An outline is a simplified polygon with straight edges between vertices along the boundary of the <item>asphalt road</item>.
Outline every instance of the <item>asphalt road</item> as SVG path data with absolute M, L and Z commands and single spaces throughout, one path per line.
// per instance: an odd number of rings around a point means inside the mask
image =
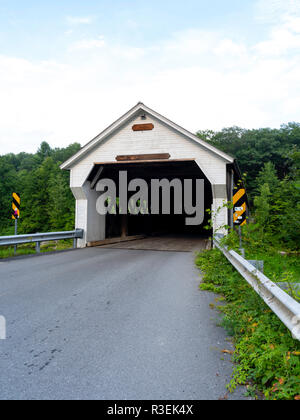
M 7 340 L 0 340 L 0 399 L 175 399 L 186 400 L 206 399 L 215 400 L 224 397 L 233 368 L 230 356 L 221 354 L 221 350 L 230 348 L 224 330 L 216 325 L 217 313 L 208 307 L 214 298 L 213 294 L 198 291 L 200 275 L 194 266 L 192 253 L 183 253 L 106 249 L 93 248 L 62 253 L 0 262 L 0 314 L 7 318 Z M 243 399 L 243 391 L 239 390 L 231 399 Z

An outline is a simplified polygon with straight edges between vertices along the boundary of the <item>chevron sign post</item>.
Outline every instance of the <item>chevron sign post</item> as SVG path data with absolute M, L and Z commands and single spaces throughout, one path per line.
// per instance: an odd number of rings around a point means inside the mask
M 247 216 L 246 209 L 247 211 L 246 200 L 246 190 L 242 188 L 240 188 L 235 194 L 233 198 L 234 212 L 233 217 L 233 221 L 235 226 L 238 226 L 239 230 L 240 248 L 241 253 L 244 258 L 245 256 L 245 251 L 243 247 L 242 238 L 242 232 L 241 227 L 247 224 Z
M 12 219 L 15 220 L 15 235 L 19 234 L 18 233 L 18 220 L 20 217 L 20 209 L 21 199 L 19 194 L 17 193 L 13 193 L 12 196 L 13 200 L 12 203 L 12 208 L 13 212 L 12 215 Z M 17 250 L 17 246 L 15 244 L 14 248 L 15 254 Z
M 12 205 L 13 214 L 12 215 L 12 219 L 15 220 L 20 218 L 20 209 L 21 199 L 19 194 L 15 193 L 13 193 L 12 196 L 13 200 Z
M 234 213 L 233 218 L 234 216 L 234 225 L 239 226 L 243 226 L 247 224 L 246 213 L 247 208 L 246 205 L 246 190 L 244 189 L 239 189 L 233 197 Z

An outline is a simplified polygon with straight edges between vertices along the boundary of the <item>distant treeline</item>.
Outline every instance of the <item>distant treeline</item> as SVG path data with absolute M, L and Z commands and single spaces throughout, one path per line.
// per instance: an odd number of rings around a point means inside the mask
M 300 222 L 299 182 L 300 154 L 300 123 L 291 123 L 278 129 L 262 129 L 248 130 L 236 127 L 228 128 L 218 132 L 210 131 L 201 131 L 197 133 L 199 137 L 236 158 L 243 174 L 252 207 L 252 212 L 258 222 L 264 225 L 264 229 L 278 239 L 286 242 L 293 247 L 299 244 Z M 11 196 L 12 192 L 20 193 L 22 202 L 21 207 L 20 233 L 28 233 L 58 230 L 68 230 L 74 228 L 74 214 L 75 202 L 69 187 L 69 172 L 60 170 L 59 165 L 80 149 L 80 145 L 75 143 L 66 148 L 57 148 L 53 149 L 44 141 L 36 154 L 21 153 L 16 155 L 12 154 L 0 156 L 0 235 L 13 234 L 13 223 L 11 219 Z
M 266 163 L 271 162 L 275 165 L 276 173 L 281 180 L 287 177 L 295 177 L 297 154 L 300 150 L 300 123 L 290 123 L 286 125 L 282 125 L 280 129 L 268 129 L 270 128 L 249 130 L 236 127 L 226 128 L 218 132 L 207 130 L 198 132 L 198 137 L 206 141 L 237 159 L 239 165 L 246 183 L 248 193 L 252 202 L 257 192 L 258 185 L 257 180 L 259 173 L 263 168 Z
M 220 132 L 202 131 L 198 132 L 199 137 L 236 158 L 243 174 L 251 206 L 252 217 L 255 224 L 254 228 L 261 231 L 261 238 L 281 248 L 299 249 L 300 245 L 300 123 L 291 123 L 278 129 L 263 129 L 247 130 L 236 127 L 224 129 Z
M 45 142 L 43 142 L 36 154 L 21 153 L 16 155 L 14 154 L 8 154 L 0 157 L 0 235 L 13 234 L 14 228 L 14 223 L 11 218 L 11 196 L 12 192 L 18 192 L 21 196 L 21 218 L 19 222 L 19 233 L 25 233 L 46 232 L 60 230 L 70 230 L 74 229 L 74 221 L 75 205 L 73 196 L 69 186 L 69 175 L 68 171 L 62 171 L 58 166 L 80 149 L 80 144 L 73 144 L 66 148 L 57 148 L 53 149 Z

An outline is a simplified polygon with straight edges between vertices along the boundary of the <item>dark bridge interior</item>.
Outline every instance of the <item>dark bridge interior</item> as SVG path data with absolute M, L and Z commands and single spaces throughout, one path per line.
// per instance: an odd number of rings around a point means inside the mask
M 212 203 L 212 189 L 210 183 L 204 174 L 194 160 L 174 161 L 164 161 L 119 162 L 104 164 L 99 163 L 95 165 L 88 179 L 92 183 L 92 187 L 96 189 L 96 184 L 99 179 L 109 178 L 113 180 L 117 187 L 117 196 L 119 196 L 119 171 L 127 171 L 128 183 L 132 180 L 138 178 L 145 180 L 148 184 L 149 196 L 149 205 L 151 205 L 151 179 L 167 179 L 170 181 L 174 179 L 179 179 L 183 182 L 186 178 L 194 180 L 193 185 L 193 205 L 196 205 L 196 179 L 204 179 L 205 191 L 205 209 L 211 209 Z M 211 231 L 204 228 L 207 225 L 210 218 L 209 214 L 205 211 L 205 219 L 202 225 L 198 226 L 186 226 L 185 219 L 190 216 L 186 214 L 178 215 L 174 214 L 174 198 L 173 189 L 171 189 L 171 215 L 162 215 L 162 207 L 159 215 L 134 215 L 128 214 L 127 216 L 107 214 L 106 219 L 106 238 L 111 238 L 123 236 L 131 236 L 144 234 L 148 236 L 155 236 L 165 234 L 178 234 L 204 236 L 206 237 L 211 235 Z M 128 198 L 135 193 L 128 193 Z M 160 202 L 162 201 L 162 197 L 160 197 Z

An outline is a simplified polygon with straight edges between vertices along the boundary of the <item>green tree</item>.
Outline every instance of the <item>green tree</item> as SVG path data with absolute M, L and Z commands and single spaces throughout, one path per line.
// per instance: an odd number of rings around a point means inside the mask
M 21 218 L 19 221 L 19 233 L 29 233 L 54 230 L 70 230 L 74 228 L 75 208 L 75 201 L 69 186 L 69 172 L 60 170 L 59 165 L 77 152 L 80 148 L 79 144 L 75 143 L 65 148 L 58 148 L 52 149 L 48 143 L 43 142 L 35 154 L 20 153 L 16 155 L 10 154 L 4 156 L 0 156 L 0 235 L 13 234 L 14 228 L 14 224 L 11 218 L 11 208 L 12 192 L 18 192 L 21 196 Z
M 45 159 L 41 165 L 35 170 L 24 175 L 23 183 L 22 202 L 22 224 L 21 222 L 22 231 L 27 233 L 42 232 L 46 232 L 50 230 L 51 224 L 49 218 L 49 185 L 54 167 L 54 163 L 51 157 Z
M 53 170 L 49 185 L 49 219 L 52 230 L 70 230 L 74 229 L 75 205 L 74 198 L 70 189 L 68 179 L 57 165 L 55 173 Z
M 211 144 L 236 158 L 243 173 L 247 173 L 247 190 L 252 203 L 257 191 L 257 176 L 264 166 L 265 163 L 272 162 L 275 166 L 279 179 L 283 180 L 286 176 L 290 176 L 293 164 L 293 159 L 290 151 L 300 147 L 300 124 L 294 123 L 283 125 L 280 129 L 271 129 L 267 128 L 252 130 L 247 130 L 237 127 L 226 128 L 218 132 L 204 131 L 198 133 L 199 138 L 203 139 Z
M 42 142 L 39 149 L 38 150 L 37 154 L 40 158 L 42 161 L 48 157 L 50 157 L 52 154 L 52 150 L 50 146 L 47 142 Z
M 260 193 L 257 197 L 256 195 L 254 202 L 256 210 L 255 211 L 255 217 L 257 222 L 261 227 L 261 228 L 263 232 L 268 225 L 269 225 L 270 221 L 270 215 L 271 205 L 270 200 L 271 194 L 270 189 L 268 184 L 264 184 L 260 186 Z
M 280 182 L 278 178 L 275 166 L 272 162 L 268 162 L 267 164 L 266 162 L 263 168 L 260 172 L 256 180 L 258 188 L 259 191 L 263 185 L 267 184 L 271 193 L 271 191 L 275 191 L 278 187 Z
M 6 233 L 13 233 L 12 230 L 13 225 L 12 222 L 12 192 L 18 192 L 17 188 L 18 184 L 17 179 L 17 172 L 12 162 L 10 157 L 1 156 L 0 159 L 0 232 L 3 231 Z

